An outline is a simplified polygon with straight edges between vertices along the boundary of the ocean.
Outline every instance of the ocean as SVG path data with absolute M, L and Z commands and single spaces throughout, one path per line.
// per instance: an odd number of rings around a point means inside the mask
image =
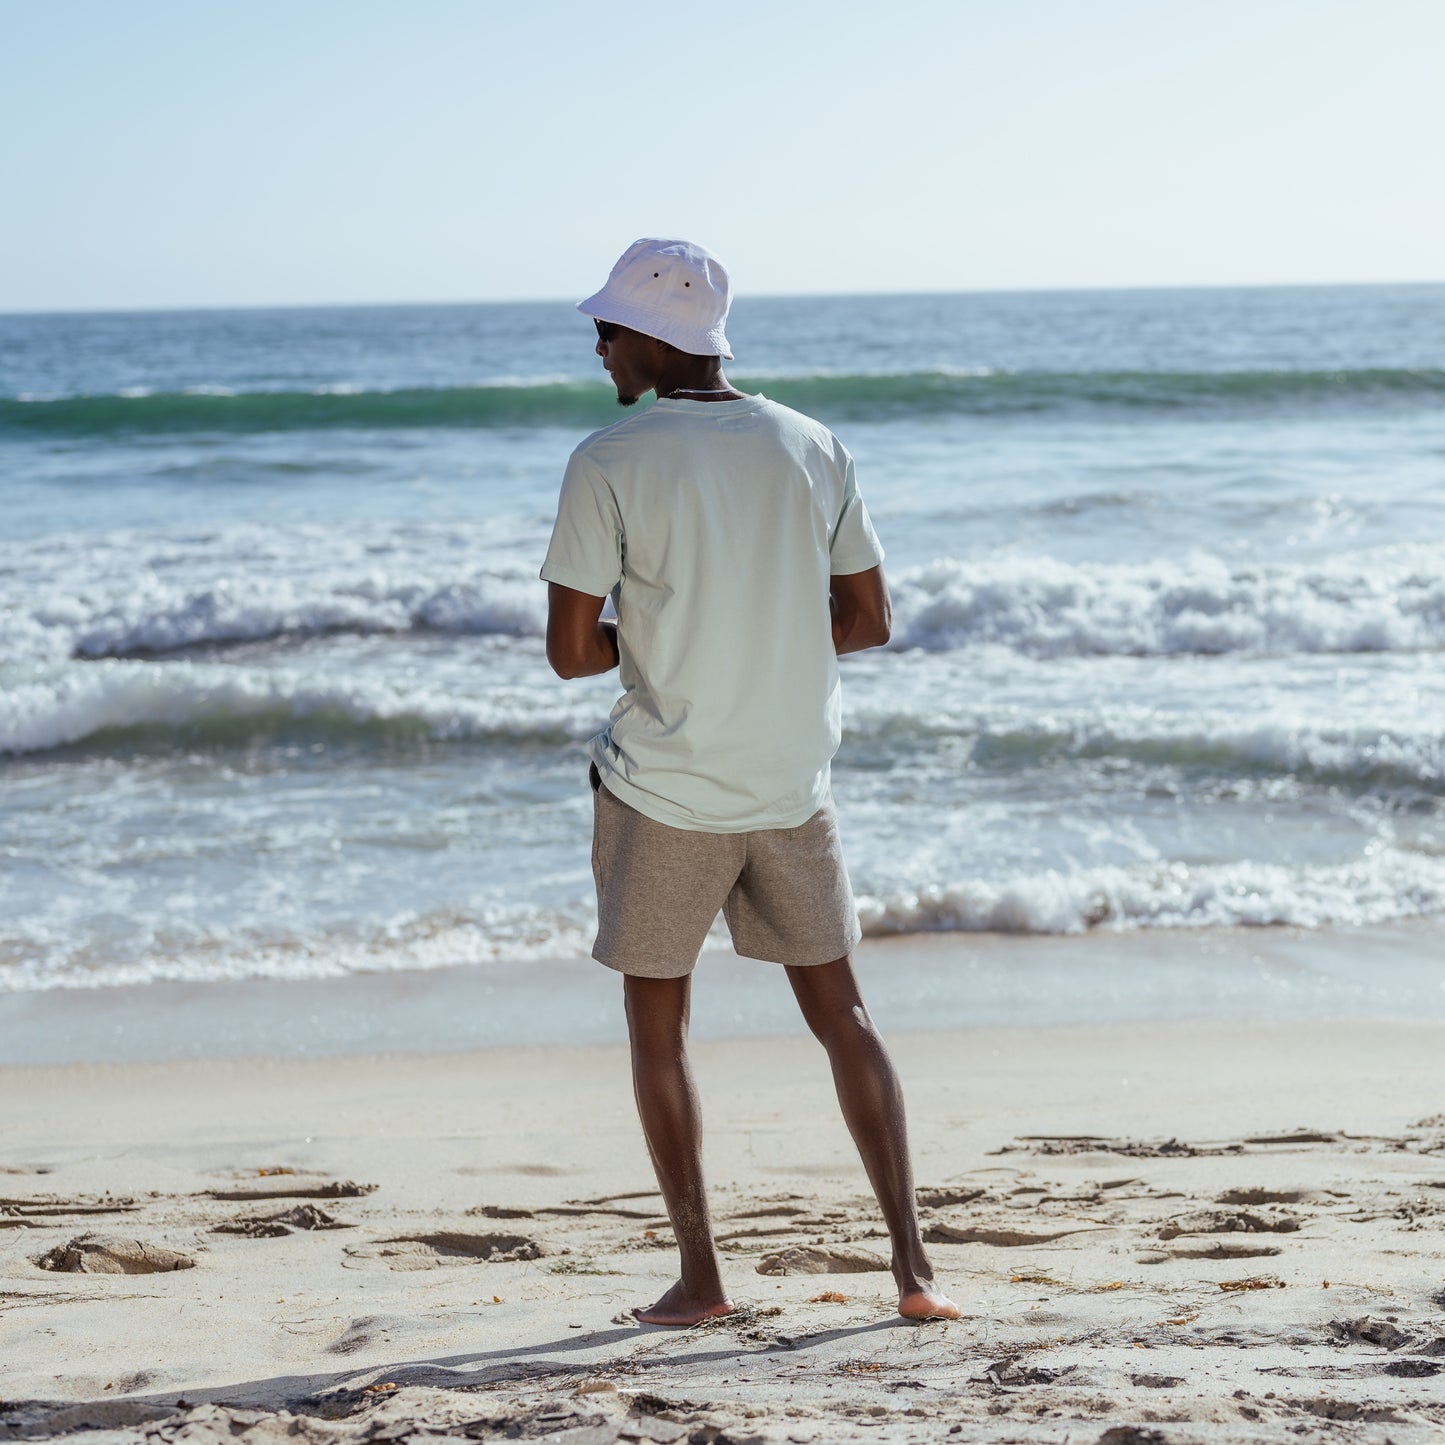
M 866 932 L 1106 933 L 1282 925 L 1311 930 L 1439 916 L 1445 892 L 1445 285 L 739 300 L 733 313 L 734 381 L 820 417 L 846 442 L 886 552 L 896 623 L 889 647 L 843 659 L 845 736 L 833 770 L 842 831 Z M 545 586 L 537 580 L 565 458 L 582 435 L 619 417 L 584 318 L 558 303 L 0 317 L 0 993 L 264 978 L 298 980 L 481 963 L 509 979 L 588 952 L 594 919 L 583 742 L 607 719 L 615 678 L 560 682 L 544 663 Z

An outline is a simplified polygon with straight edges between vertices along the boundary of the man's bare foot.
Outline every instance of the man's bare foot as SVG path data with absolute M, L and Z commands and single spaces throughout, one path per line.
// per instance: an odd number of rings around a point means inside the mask
M 960 1308 L 939 1290 L 931 1280 L 919 1280 L 906 1287 L 900 1287 L 898 1311 L 902 1317 L 914 1320 L 938 1319 L 947 1320 L 962 1318 Z
M 688 1293 L 680 1280 L 652 1306 L 631 1311 L 640 1323 L 679 1327 L 691 1326 L 706 1319 L 731 1313 L 735 1308 L 732 1302 L 724 1295 L 699 1298 Z

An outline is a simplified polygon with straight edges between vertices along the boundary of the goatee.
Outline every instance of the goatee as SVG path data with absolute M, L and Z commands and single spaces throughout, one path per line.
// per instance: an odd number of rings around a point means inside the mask
M 639 395 L 625 395 L 619 392 L 616 399 L 618 405 L 625 408 L 635 405 L 640 399 Z

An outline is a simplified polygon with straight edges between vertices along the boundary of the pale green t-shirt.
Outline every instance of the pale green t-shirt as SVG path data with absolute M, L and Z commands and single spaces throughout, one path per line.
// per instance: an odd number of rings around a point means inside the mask
M 841 739 L 840 689 L 828 597 L 829 576 L 864 572 L 884 556 L 858 491 L 851 455 L 823 425 L 759 395 L 723 403 L 664 399 L 583 441 L 569 459 L 542 578 L 594 596 L 612 595 L 617 614 L 622 695 L 589 750 L 606 787 L 625 803 L 661 823 L 688 830 L 730 832 L 798 826 L 822 806 L 828 794 L 830 763 Z

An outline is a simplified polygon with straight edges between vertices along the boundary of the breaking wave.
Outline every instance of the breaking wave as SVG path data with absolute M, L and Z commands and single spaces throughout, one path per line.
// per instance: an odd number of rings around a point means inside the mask
M 1320 406 L 1362 409 L 1440 402 L 1445 396 L 1445 368 L 1358 368 L 1331 370 L 1025 372 L 939 369 L 920 372 L 741 376 L 739 386 L 828 419 L 879 420 L 897 416 L 1122 410 L 1131 413 L 1212 413 Z M 602 425 L 618 415 L 611 388 L 598 379 L 549 379 L 505 384 L 368 389 L 339 384 L 304 390 L 233 391 L 202 387 L 164 392 L 135 388 L 114 394 L 0 398 L 0 435 L 101 436 L 206 432 L 258 433 L 324 429 L 505 428 Z
M 1445 548 L 1421 543 L 1303 563 L 1246 566 L 1200 552 L 1182 561 L 1133 564 L 1067 563 L 1047 557 L 995 555 L 972 559 L 945 558 L 893 576 L 895 649 L 946 652 L 993 646 L 1032 657 L 1409 652 L 1445 648 Z M 230 555 L 225 540 L 184 560 L 134 566 L 125 559 L 74 558 L 51 583 L 12 589 L 0 661 L 161 656 L 188 648 L 337 633 L 434 633 L 535 637 L 545 630 L 545 590 L 521 563 L 458 568 L 456 539 L 426 539 L 390 563 L 346 553 L 339 541 L 315 541 L 300 535 L 257 555 Z M 16 574 L 50 566 L 17 556 Z
M 1297 868 L 1251 861 L 1205 866 L 1173 862 L 1131 867 L 1098 867 L 1067 873 L 1052 871 L 1001 882 L 977 880 L 878 895 L 860 894 L 857 901 L 866 936 L 928 932 L 1080 933 L 1090 929 L 1185 928 L 1288 925 L 1307 928 L 1374 924 L 1441 913 L 1445 908 L 1445 858 L 1403 849 L 1382 849 L 1363 859 L 1341 865 Z
M 0 693 L 0 754 L 30 754 L 77 746 L 98 750 L 240 745 L 276 734 L 304 734 L 340 746 L 486 742 L 493 746 L 562 745 L 591 737 L 605 722 L 605 706 L 564 688 L 485 690 L 465 696 L 425 686 L 409 688 L 373 678 L 319 677 L 302 668 L 255 667 L 176 660 L 157 663 L 109 660 L 87 665 L 34 669 L 28 677 L 11 679 Z M 1160 718 L 1060 726 L 1012 726 L 983 719 L 925 717 L 874 706 L 850 713 L 842 763 L 847 766 L 849 744 L 885 739 L 892 751 L 914 738 L 927 741 L 946 734 L 967 740 L 976 767 L 1008 771 L 1061 759 L 1108 759 L 1144 768 L 1176 768 L 1222 778 L 1286 774 L 1315 784 L 1359 790 L 1413 789 L 1432 796 L 1445 793 L 1445 736 L 1432 732 L 1324 726 L 1288 719 L 1247 726 L 1197 719 L 1172 728 Z
M 161 932 L 128 960 L 112 960 L 102 972 L 84 964 L 85 947 L 9 935 L 0 924 L 0 994 L 67 988 L 126 987 L 163 981 L 211 982 L 255 978 L 292 980 L 336 978 L 356 973 L 425 970 L 480 963 L 515 962 L 586 954 L 595 928 L 595 918 L 584 905 L 570 912 L 526 903 L 477 909 L 446 909 L 409 914 L 384 923 L 333 925 L 304 932 L 278 927 Z M 5 967 L 10 957 L 23 961 Z
M 70 651 L 76 657 L 93 658 L 159 655 L 201 645 L 316 636 L 334 632 L 367 633 L 439 632 L 457 634 L 524 636 L 540 635 L 545 629 L 544 597 L 536 583 L 484 577 L 430 586 L 410 581 L 386 580 L 365 584 L 322 578 L 310 584 L 252 576 L 196 588 L 161 586 L 142 589 L 71 625 Z
M 191 745 L 235 745 L 279 731 L 302 730 L 337 743 L 476 740 L 561 742 L 588 737 L 599 725 L 584 706 L 571 713 L 538 711 L 519 701 L 453 698 L 424 690 L 408 692 L 375 681 L 315 680 L 304 672 L 173 661 L 157 665 L 113 660 L 10 683 L 0 694 L 0 753 L 35 753 L 86 743 L 95 748 Z
M 1253 861 L 1200 867 L 1178 863 L 1020 876 L 1003 882 L 975 881 L 880 895 L 860 892 L 857 899 L 866 937 L 925 933 L 1072 934 L 1162 928 L 1366 925 L 1427 916 L 1445 911 L 1445 858 L 1384 849 L 1362 861 L 1339 866 L 1296 869 Z M 111 987 L 169 980 L 204 982 L 262 977 L 294 980 L 337 977 L 352 973 L 434 969 L 484 962 L 516 962 L 585 955 L 596 927 L 590 901 L 569 906 L 515 905 L 409 914 L 386 922 L 322 926 L 310 932 L 257 926 L 226 930 L 161 930 L 130 958 L 97 970 L 84 964 L 85 947 L 0 932 L 0 994 L 49 989 Z M 709 947 L 728 946 L 716 930 Z
M 1200 553 L 1185 561 L 1142 564 L 1071 564 L 1044 557 L 994 557 L 975 560 L 946 559 L 903 573 L 895 583 L 894 647 L 946 651 L 975 646 L 1000 646 L 1032 656 L 1167 655 L 1242 653 L 1336 653 L 1434 649 L 1445 646 L 1445 552 L 1437 548 L 1412 548 L 1342 557 L 1316 563 L 1269 566 L 1233 565 Z

